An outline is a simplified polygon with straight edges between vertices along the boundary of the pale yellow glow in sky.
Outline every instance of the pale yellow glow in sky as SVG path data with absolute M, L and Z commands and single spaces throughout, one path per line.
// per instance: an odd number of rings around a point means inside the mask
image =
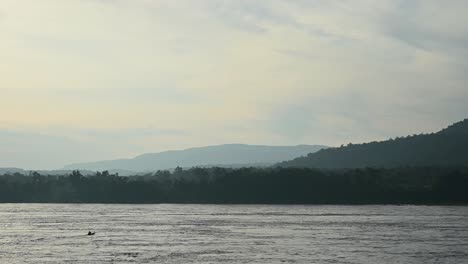
M 468 109 L 462 99 L 468 95 L 466 85 L 468 29 L 464 12 L 468 7 L 466 1 L 276 1 L 172 1 L 88 0 L 74 1 L 52 0 L 0 0 L 0 146 L 4 141 L 3 166 L 20 166 L 29 160 L 8 158 L 14 152 L 18 157 L 29 150 L 25 146 L 16 144 L 15 135 L 20 134 L 41 146 L 43 137 L 59 151 L 72 152 L 61 160 L 33 162 L 23 166 L 53 167 L 70 162 L 127 157 L 143 153 L 196 146 L 227 143 L 272 144 L 321 144 L 338 145 L 342 143 L 367 141 L 402 135 L 436 130 L 467 116 Z

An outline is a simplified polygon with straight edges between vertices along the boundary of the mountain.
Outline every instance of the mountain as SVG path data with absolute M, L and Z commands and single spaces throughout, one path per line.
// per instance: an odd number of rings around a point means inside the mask
M 81 169 L 98 171 L 113 169 L 126 170 L 138 172 L 151 171 L 174 168 L 178 166 L 183 167 L 189 167 L 198 166 L 205 167 L 210 166 L 231 167 L 254 166 L 269 166 L 281 161 L 288 160 L 317 151 L 327 146 L 315 145 L 279 146 L 245 145 L 243 144 L 227 144 L 223 145 L 210 146 L 168 151 L 157 153 L 151 153 L 145 154 L 129 159 L 122 159 L 73 164 L 65 166 L 65 169 Z
M 436 133 L 416 135 L 404 137 L 378 142 L 373 142 L 361 144 L 349 144 L 343 147 L 324 149 L 314 153 L 288 161 L 276 164 L 282 167 L 350 168 L 377 167 L 420 166 L 468 166 L 468 118 L 446 128 Z
M 8 174 L 12 174 L 17 173 L 25 174 L 26 171 L 22 169 L 18 168 L 0 168 L 0 175 Z
M 18 173 L 24 175 L 28 175 L 33 172 L 37 172 L 43 175 L 54 175 L 59 176 L 68 175 L 72 173 L 72 170 L 26 170 L 19 168 L 0 168 L 0 175 L 13 174 Z M 97 172 L 93 171 L 79 171 L 84 175 L 93 175 Z M 110 173 L 116 173 L 111 171 L 110 171 Z

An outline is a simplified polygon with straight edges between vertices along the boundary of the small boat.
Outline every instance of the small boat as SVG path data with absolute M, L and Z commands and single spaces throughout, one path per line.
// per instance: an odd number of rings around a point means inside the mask
M 87 235 L 90 236 L 91 235 L 95 235 L 95 232 L 93 232 L 89 231 Z

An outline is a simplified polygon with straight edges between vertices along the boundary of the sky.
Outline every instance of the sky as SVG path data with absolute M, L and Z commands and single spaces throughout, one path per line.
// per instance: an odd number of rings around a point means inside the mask
M 233 143 L 276 145 L 321 144 L 333 146 L 379 140 L 392 137 L 436 131 L 468 116 L 468 19 L 468 0 L 410 0 L 257 0 L 160 0 L 0 0 L 0 167 L 16 167 L 32 169 L 54 169 L 70 163 L 130 157 L 144 153 L 209 145 Z

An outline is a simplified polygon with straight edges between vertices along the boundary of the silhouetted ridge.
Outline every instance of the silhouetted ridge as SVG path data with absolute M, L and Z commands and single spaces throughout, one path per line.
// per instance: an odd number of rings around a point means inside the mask
M 468 135 L 468 119 L 464 119 L 463 121 L 457 122 L 438 132 L 438 134 L 451 135 Z
M 450 126 L 436 133 L 406 136 L 379 142 L 373 142 L 361 144 L 349 144 L 343 147 L 323 149 L 315 153 L 308 154 L 307 156 L 298 158 L 277 164 L 278 166 L 287 167 L 305 167 L 328 168 L 348 168 L 381 167 L 416 166 L 464 166 L 468 165 L 468 118 Z
M 183 167 L 203 166 L 204 167 L 216 166 L 225 167 L 260 167 L 271 166 L 278 162 L 295 158 L 327 147 L 326 146 L 316 145 L 276 146 L 250 145 L 240 144 L 227 144 L 222 145 L 199 147 L 182 150 L 178 150 L 166 151 L 158 153 L 147 153 L 131 159 L 124 159 L 75 164 L 64 166 L 68 169 L 92 170 L 97 171 L 114 169 L 138 172 L 155 171 L 162 169 L 172 169 L 178 166 Z

